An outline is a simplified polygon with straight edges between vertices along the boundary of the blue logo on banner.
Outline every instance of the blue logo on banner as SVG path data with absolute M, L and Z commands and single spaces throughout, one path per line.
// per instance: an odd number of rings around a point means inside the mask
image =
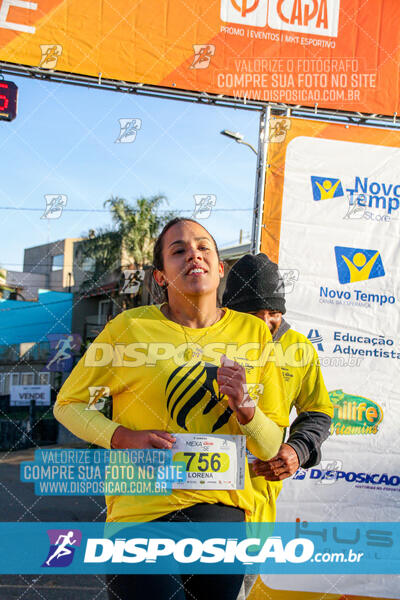
M 74 361 L 74 357 L 78 352 L 81 346 L 82 340 L 80 334 L 48 334 L 47 337 L 50 343 L 51 354 L 48 362 L 45 368 L 49 371 L 55 371 L 68 372 L 72 370 Z
M 338 277 L 341 284 L 363 281 L 384 276 L 385 272 L 380 254 L 378 250 L 336 246 L 335 249 Z
M 82 538 L 82 534 L 80 530 L 74 529 L 51 529 L 46 531 L 50 542 L 50 546 L 46 560 L 42 565 L 42 567 L 68 567 L 72 562 L 75 552 L 75 548 L 80 546 Z
M 70 574 L 143 573 L 147 575 L 185 573 L 190 574 L 271 573 L 299 574 L 316 573 L 396 574 L 400 572 L 400 522 L 341 523 L 299 522 L 295 523 L 229 523 L 228 529 L 226 523 L 161 522 L 139 523 L 114 522 L 110 523 L 79 523 L 79 530 L 75 529 L 76 523 L 32 523 L 28 522 L 0 523 L 0 538 L 7 541 L 7 551 L 0 554 L 0 574 L 48 574 L 51 566 L 51 573 Z M 21 540 L 23 540 L 23 556 L 21 560 Z M 40 556 L 47 558 L 41 564 Z
M 336 178 L 323 177 L 317 176 L 311 176 L 311 180 L 313 196 L 314 201 L 318 201 L 325 200 L 337 197 L 343 197 L 344 194 L 342 185 L 340 179 Z
M 292 479 L 297 480 L 304 480 L 306 476 L 306 470 L 302 468 L 299 468 L 294 474 L 292 478 Z
M 49 523 L 0 523 L 0 536 L 7 541 L 7 552 L 0 553 L 0 574 L 37 574 L 52 573 L 69 574 L 144 573 L 149 575 L 182 573 L 193 574 L 268 573 L 303 574 L 312 573 L 369 574 L 400 573 L 400 523 L 366 522 L 326 523 L 296 521 L 296 523 L 229 523 L 228 529 L 226 523 L 161 522 L 139 523 L 79 523 L 80 529 L 74 529 L 76 523 L 51 523 L 49 531 Z M 47 556 L 42 565 L 37 556 Z M 21 540 L 23 540 L 23 560 L 21 560 Z
M 310 329 L 309 333 L 308 333 L 307 337 L 312 343 L 317 345 L 317 349 L 320 351 L 324 351 L 324 349 L 322 343 L 323 339 L 318 330 L 316 329 Z

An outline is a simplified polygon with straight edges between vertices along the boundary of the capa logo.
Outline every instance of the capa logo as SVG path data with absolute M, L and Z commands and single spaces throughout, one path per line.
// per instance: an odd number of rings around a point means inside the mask
M 328 392 L 334 408 L 334 414 L 331 427 L 331 434 L 344 435 L 359 435 L 376 434 L 378 431 L 378 426 L 383 417 L 383 410 L 378 404 L 370 399 L 345 393 L 341 389 Z
M 239 0 L 239 2 L 236 0 L 231 0 L 231 4 L 236 10 L 241 12 L 242 17 L 246 17 L 248 13 L 255 11 L 259 4 L 259 0 Z
M 221 0 L 221 9 L 220 16 L 222 21 L 241 24 L 258 27 L 266 27 L 267 23 L 267 8 L 268 10 L 267 0 Z
M 340 0 L 269 0 L 268 22 L 269 28 L 288 31 L 333 37 L 337 37 L 338 31 Z

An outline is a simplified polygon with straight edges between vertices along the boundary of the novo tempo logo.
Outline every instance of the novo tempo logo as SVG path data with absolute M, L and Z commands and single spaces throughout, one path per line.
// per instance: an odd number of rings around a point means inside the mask
M 343 197 L 344 193 L 342 184 L 340 179 L 336 178 L 316 176 L 311 176 L 311 181 L 313 197 L 313 201 L 319 201 L 326 200 L 339 197 Z
M 385 276 L 385 272 L 381 256 L 378 250 L 336 246 L 335 252 L 339 282 L 344 284 L 362 281 Z

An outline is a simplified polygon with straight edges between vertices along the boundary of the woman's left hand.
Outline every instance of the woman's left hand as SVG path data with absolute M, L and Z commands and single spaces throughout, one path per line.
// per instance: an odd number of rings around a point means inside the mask
M 232 360 L 227 358 L 226 355 L 221 355 L 221 365 L 218 369 L 217 374 L 217 381 L 220 392 L 227 396 L 229 406 L 236 414 L 239 423 L 243 425 L 252 420 L 255 410 L 254 403 L 250 401 L 249 395 L 246 390 L 246 375 L 245 368 L 241 365 Z

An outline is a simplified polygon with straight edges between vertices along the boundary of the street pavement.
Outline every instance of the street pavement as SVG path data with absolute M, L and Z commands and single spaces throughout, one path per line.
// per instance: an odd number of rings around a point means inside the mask
M 103 522 L 105 518 L 105 505 L 104 498 L 100 496 L 77 496 L 73 497 L 53 496 L 36 496 L 34 492 L 34 484 L 20 482 L 19 469 L 20 462 L 34 459 L 34 448 L 26 450 L 0 453 L 0 520 L 4 522 L 28 521 L 33 522 L 41 521 L 46 522 L 83 522 L 96 521 Z M 0 600 L 107 600 L 107 595 L 104 588 L 104 578 L 100 576 L 70 575 L 0 575 Z M 2 539 L 2 551 L 5 551 L 6 545 Z M 52 447 L 46 445 L 46 450 Z

